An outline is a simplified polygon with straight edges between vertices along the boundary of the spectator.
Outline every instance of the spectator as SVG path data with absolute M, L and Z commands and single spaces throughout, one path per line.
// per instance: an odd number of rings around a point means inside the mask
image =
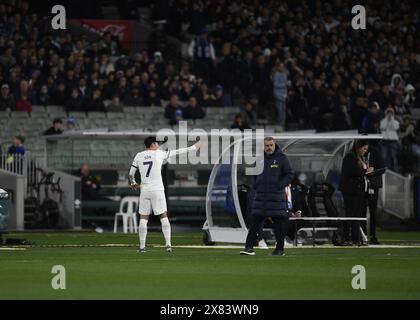
M 383 137 L 382 144 L 382 155 L 388 168 L 399 173 L 398 154 L 400 150 L 399 139 L 397 132 L 399 130 L 400 124 L 396 119 L 395 121 L 394 111 L 392 108 L 388 108 L 385 113 L 385 118 L 381 120 L 380 125 L 380 130 Z
M 40 92 L 38 95 L 38 104 L 43 106 L 45 107 L 49 105 L 50 105 L 50 97 L 48 92 L 48 88 L 47 85 L 43 85 L 41 88 Z
M 188 49 L 188 53 L 193 62 L 194 73 L 198 76 L 206 80 L 210 80 L 211 71 L 213 64 L 216 59 L 215 52 L 213 45 L 208 38 L 208 30 L 205 28 L 203 28 L 199 35 L 195 36 L 191 42 Z
M 32 85 L 29 84 L 31 83 L 25 80 L 21 80 L 19 84 L 19 87 L 15 90 L 16 102 L 16 110 L 19 111 L 25 111 L 29 113 L 31 113 L 32 109 L 32 106 L 35 101 L 34 96 L 32 89 Z
M 53 125 L 42 134 L 47 135 L 53 135 L 62 134 L 63 132 L 63 123 L 61 119 L 57 118 L 53 120 Z
M 335 125 L 335 130 L 339 131 L 342 130 L 348 130 L 352 128 L 352 121 L 349 103 L 347 95 L 341 94 L 339 98 L 339 103 L 335 108 L 333 112 L 334 123 Z
M 23 156 L 25 153 L 25 148 L 23 145 L 25 139 L 23 136 L 19 135 L 15 135 L 12 139 L 12 144 L 8 149 L 8 150 L 7 154 L 12 156 L 15 155 L 19 155 Z
M 108 76 L 110 73 L 115 71 L 115 67 L 114 66 L 110 61 L 108 55 L 104 54 L 101 57 L 99 70 L 100 74 Z
M 3 84 L 1 88 L 0 108 L 0 111 L 10 111 L 15 110 L 15 103 L 14 99 L 12 95 L 10 95 L 10 90 L 8 85 L 7 84 Z
M 225 95 L 224 90 L 222 85 L 217 85 L 215 88 L 215 97 L 214 106 L 221 107 L 228 107 L 232 106 L 232 103 L 229 97 Z
M 163 75 L 164 71 L 164 61 L 162 55 L 163 54 L 159 51 L 156 51 L 154 54 L 154 61 L 155 67 L 159 75 Z
M 129 106 L 140 106 L 144 105 L 143 100 L 140 96 L 139 93 L 139 89 L 137 88 L 133 88 L 131 92 L 131 95 L 127 95 L 125 99 L 124 100 L 124 105 Z
M 245 104 L 242 110 L 242 115 L 243 113 L 245 122 L 249 124 L 249 125 L 253 125 L 255 124 L 257 119 L 257 115 L 251 102 L 248 99 Z
M 161 107 L 162 105 L 161 100 L 157 95 L 157 94 L 156 90 L 153 89 L 149 91 L 145 100 L 145 106 L 156 106 Z
M 203 82 L 204 83 L 201 83 L 199 91 L 197 95 L 199 104 L 205 107 L 214 106 L 216 99 L 215 95 L 211 94 L 209 91 L 207 84 Z
M 103 100 L 102 101 L 101 94 L 102 96 L 101 90 L 97 89 L 96 88 L 93 92 L 91 100 L 88 104 L 88 111 L 98 112 L 102 112 L 106 111 Z
M 109 112 L 123 112 L 123 106 L 120 101 L 120 97 L 118 95 L 114 95 L 110 104 L 108 105 L 107 110 Z
M 189 80 L 185 79 L 182 79 L 181 82 L 181 86 L 182 88 L 179 95 L 181 100 L 184 101 L 188 101 L 192 94 L 192 88 L 190 83 Z
M 61 81 L 58 85 L 56 90 L 52 93 L 51 102 L 52 105 L 65 106 L 67 101 L 66 91 L 66 87 L 64 83 L 62 82 Z
M 16 172 L 14 173 L 22 174 L 23 172 L 23 161 L 22 157 L 24 156 L 25 152 L 25 148 L 23 145 L 25 139 L 22 135 L 17 135 L 12 138 L 12 145 L 8 148 L 7 155 L 6 163 L 9 167 L 9 171 Z
M 298 123 L 300 128 L 310 128 L 311 120 L 309 103 L 307 99 L 309 89 L 303 76 L 298 76 L 292 88 L 288 94 L 290 101 L 289 99 L 288 109 L 289 109 L 294 121 Z M 349 124 L 348 119 L 349 108 L 347 98 L 343 95 L 340 101 L 340 105 L 335 109 L 336 121 L 337 127 L 351 127 L 351 119 Z
M 401 129 L 400 139 L 402 144 L 403 154 L 405 156 L 403 166 L 406 169 L 402 172 L 418 172 L 420 169 L 420 119 L 415 123 L 411 117 L 407 116 L 404 119 Z
M 66 103 L 66 112 L 68 113 L 72 111 L 83 111 L 82 105 L 82 101 L 80 98 L 78 89 L 73 89 L 71 92 L 71 97 Z
M 4 52 L 0 57 L 0 64 L 7 70 L 14 66 L 16 64 L 16 60 L 14 56 L 13 55 L 13 50 L 11 46 L 5 48 Z
M 238 130 L 243 131 L 246 129 L 251 129 L 251 128 L 248 123 L 244 120 L 244 118 L 243 114 L 240 113 L 235 116 L 233 124 L 231 125 L 231 129 L 240 129 Z
M 391 79 L 390 89 L 394 94 L 395 95 L 403 95 L 405 87 L 405 84 L 403 79 L 401 75 L 397 73 L 393 75 Z
M 384 117 L 382 110 L 377 102 L 374 102 L 368 111 L 362 122 L 362 132 L 366 134 L 376 134 L 380 133 L 380 131 L 379 126 L 380 122 Z
M 78 93 L 79 91 L 79 96 L 82 102 L 82 105 L 85 105 L 91 95 L 91 91 L 90 90 L 87 86 L 86 79 L 82 78 L 79 80 Z
M 404 104 L 408 110 L 412 109 L 415 105 L 416 99 L 415 92 L 415 88 L 413 85 L 409 84 L 407 84 L 407 85 L 405 88 L 405 95 L 403 101 Z
M 236 79 L 239 83 L 241 90 L 244 95 L 250 92 L 252 92 L 253 78 L 254 71 L 256 67 L 252 51 L 248 50 L 245 54 L 243 60 L 238 63 L 238 75 Z
M 170 120 L 169 121 L 170 126 L 171 125 L 175 125 L 180 115 L 182 116 L 183 112 L 182 108 L 179 103 L 179 99 L 177 95 L 173 94 L 171 97 L 169 102 L 165 109 L 165 117 Z
M 184 112 L 184 118 L 187 119 L 199 119 L 204 118 L 205 114 L 205 113 L 204 109 L 200 106 L 198 105 L 197 98 L 193 96 L 189 98 L 189 102 L 187 106 L 185 107 Z
M 276 66 L 273 76 L 273 84 L 275 101 L 277 113 L 277 124 L 281 126 L 285 130 L 286 118 L 286 111 L 287 87 L 287 72 L 283 63 L 279 62 Z
M 85 200 L 96 200 L 100 198 L 99 193 L 99 191 L 101 187 L 98 179 L 94 176 L 90 174 L 90 170 L 88 164 L 83 164 L 79 170 L 79 174 L 77 174 L 81 177 L 82 193 L 82 199 Z
M 74 117 L 70 117 L 67 119 L 66 126 L 66 133 L 68 133 L 76 131 L 76 121 Z
M 20 111 L 30 113 L 32 112 L 32 104 L 30 100 L 28 100 L 28 96 L 27 95 L 23 95 L 17 100 L 16 105 L 16 111 Z

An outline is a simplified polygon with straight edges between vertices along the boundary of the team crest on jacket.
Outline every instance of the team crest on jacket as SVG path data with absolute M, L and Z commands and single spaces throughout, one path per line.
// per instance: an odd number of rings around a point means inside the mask
M 273 164 L 269 167 L 272 168 L 278 168 L 278 165 L 275 158 L 273 161 Z

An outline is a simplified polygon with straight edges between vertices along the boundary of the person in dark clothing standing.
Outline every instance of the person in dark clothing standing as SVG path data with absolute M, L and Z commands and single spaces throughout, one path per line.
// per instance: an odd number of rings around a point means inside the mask
M 365 206 L 365 212 L 364 216 L 366 216 L 367 207 L 369 208 L 370 218 L 370 244 L 380 244 L 376 236 L 377 210 L 379 190 L 383 186 L 382 179 L 382 175 L 375 175 L 377 176 L 368 177 L 369 187 L 368 192 L 366 198 L 367 202 L 367 206 Z M 373 140 L 374 141 L 369 141 L 369 147 L 368 151 L 365 156 L 366 162 L 368 167 L 373 167 L 377 169 L 385 168 L 385 162 L 381 154 L 377 141 Z
M 25 148 L 23 144 L 25 142 L 25 138 L 23 136 L 19 135 L 15 135 L 12 139 L 12 145 L 8 148 L 7 155 L 6 163 L 8 166 L 8 170 L 15 173 L 22 174 L 23 172 L 23 157 L 25 154 Z
M 100 184 L 97 178 L 94 176 L 90 174 L 90 170 L 88 165 L 87 164 L 83 164 L 80 169 L 79 172 L 79 176 L 81 177 L 82 195 L 82 199 L 85 200 L 95 200 L 100 198 L 99 193 L 100 188 Z
M 62 134 L 63 132 L 63 123 L 61 119 L 57 118 L 53 120 L 53 125 L 49 129 L 45 130 L 43 134 L 46 135 L 55 135 Z
M 343 195 L 346 217 L 364 217 L 365 213 L 366 197 L 368 190 L 368 179 L 365 175 L 373 172 L 374 168 L 369 166 L 364 160 L 364 158 L 369 148 L 366 140 L 358 140 L 354 141 L 352 150 L 344 157 L 342 167 L 339 189 Z M 344 245 L 352 245 L 352 243 L 360 243 L 360 222 L 358 221 L 344 222 L 343 235 Z M 350 239 L 350 233 L 351 235 L 351 242 Z
M 264 165 L 263 172 L 259 175 L 253 177 L 253 198 L 251 212 L 253 217 L 248 234 L 244 250 L 240 252 L 243 255 L 255 255 L 253 247 L 257 239 L 258 232 L 261 230 L 261 226 L 266 218 L 271 218 L 274 224 L 274 228 L 276 240 L 276 247 L 271 255 L 284 255 L 284 240 L 288 229 L 289 219 L 289 207 L 286 194 L 285 189 L 292 181 L 294 174 L 287 156 L 283 153 L 272 137 L 268 137 L 264 139 L 264 159 L 262 160 Z

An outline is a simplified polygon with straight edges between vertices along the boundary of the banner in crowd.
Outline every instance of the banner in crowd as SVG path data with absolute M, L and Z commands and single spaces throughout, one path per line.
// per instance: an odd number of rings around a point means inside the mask
M 85 19 L 72 19 L 71 23 L 82 26 L 92 32 L 102 35 L 106 32 L 110 32 L 112 35 L 117 36 L 121 43 L 124 49 L 130 49 L 131 43 L 132 32 L 132 28 L 131 21 L 127 20 L 107 20 Z

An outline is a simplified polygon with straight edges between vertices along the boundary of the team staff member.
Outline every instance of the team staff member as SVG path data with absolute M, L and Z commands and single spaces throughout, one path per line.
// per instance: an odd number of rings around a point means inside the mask
M 251 212 L 253 217 L 246 241 L 245 249 L 239 253 L 246 255 L 255 255 L 253 248 L 255 242 L 259 231 L 266 218 L 271 218 L 274 224 L 274 229 L 276 241 L 276 247 L 271 255 L 284 255 L 284 240 L 288 229 L 289 219 L 289 215 L 288 204 L 285 192 L 285 187 L 289 185 L 293 178 L 293 171 L 286 155 L 281 150 L 272 137 L 268 137 L 264 139 L 264 168 L 262 173 L 253 179 L 253 198 Z
M 368 144 L 366 140 L 355 140 L 351 151 L 344 157 L 342 166 L 341 177 L 339 188 L 343 195 L 346 217 L 365 217 L 366 195 L 368 191 L 368 179 L 365 174 L 373 172 L 374 168 L 369 166 L 364 160 L 364 157 L 368 150 Z M 351 245 L 350 236 L 353 243 L 360 243 L 360 221 L 344 221 L 343 235 L 344 245 Z
M 370 220 L 370 244 L 380 244 L 376 236 L 376 221 L 379 190 L 383 186 L 382 179 L 382 174 L 370 177 L 369 178 L 369 187 L 367 195 L 367 206 L 365 206 L 365 212 L 364 216 L 366 216 L 366 210 L 369 206 Z M 385 162 L 377 145 L 377 141 L 373 141 L 369 141 L 369 149 L 366 155 L 366 162 L 368 167 L 371 166 L 377 169 L 385 168 Z

